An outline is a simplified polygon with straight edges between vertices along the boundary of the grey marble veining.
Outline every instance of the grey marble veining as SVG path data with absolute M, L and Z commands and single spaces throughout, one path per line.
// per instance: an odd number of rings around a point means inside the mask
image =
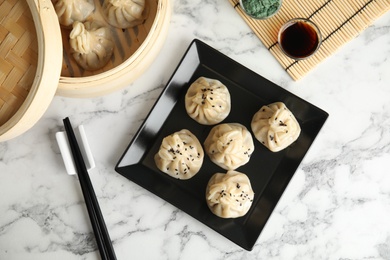
M 87 99 L 73 99 L 56 96 L 45 114 L 33 128 L 21 136 L 0 144 L 0 260 L 47 259 L 100 259 L 77 177 L 67 175 L 55 139 L 55 133 L 63 129 L 62 118 L 71 116 L 73 125 L 84 125 L 97 166 L 90 174 L 118 259 L 294 259 L 390 259 L 390 18 L 390 14 L 385 15 L 298 82 L 292 80 L 252 32 L 227 1 L 205 0 L 189 1 L 175 0 L 168 36 L 161 52 L 150 68 L 141 77 L 124 89 L 103 97 Z M 244 250 L 163 200 L 114 172 L 114 166 L 154 104 L 193 38 L 198 38 L 251 69 L 293 93 L 329 112 L 330 117 L 292 179 L 251 252 Z

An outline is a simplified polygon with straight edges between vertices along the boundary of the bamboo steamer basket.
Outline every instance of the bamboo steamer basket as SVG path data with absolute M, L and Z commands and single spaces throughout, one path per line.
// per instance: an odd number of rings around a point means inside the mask
M 168 30 L 170 20 L 171 8 L 170 0 L 146 0 L 148 16 L 144 23 L 134 28 L 124 30 L 118 29 L 113 31 L 116 45 L 114 55 L 115 59 L 107 64 L 102 70 L 90 72 L 79 70 L 77 65 L 73 64 L 71 59 L 64 59 L 62 73 L 59 82 L 57 93 L 58 95 L 72 97 L 90 97 L 103 95 L 119 89 L 133 81 L 143 73 L 148 68 L 159 52 L 165 40 Z M 101 6 L 98 2 L 103 0 L 95 0 L 97 9 L 93 15 L 93 19 L 109 26 L 102 15 Z M 70 49 L 66 47 L 68 40 L 64 40 L 65 51 Z M 67 37 L 65 30 L 62 30 L 63 34 L 63 40 Z M 67 56 L 65 52 L 64 57 Z
M 106 66 L 99 70 L 91 72 L 84 71 L 72 60 L 68 51 L 68 37 L 70 30 L 60 27 L 54 7 L 51 0 L 0 0 L 0 142 L 11 139 L 27 131 L 38 121 L 47 109 L 55 95 L 79 98 L 85 98 L 99 96 L 107 94 L 127 86 L 142 74 L 151 64 L 161 49 L 167 35 L 171 11 L 171 5 L 170 0 L 146 0 L 148 15 L 144 23 L 133 28 L 125 29 L 110 28 L 114 35 L 116 45 L 113 57 Z M 96 6 L 92 18 L 103 24 L 109 25 L 101 14 L 100 0 L 95 0 Z

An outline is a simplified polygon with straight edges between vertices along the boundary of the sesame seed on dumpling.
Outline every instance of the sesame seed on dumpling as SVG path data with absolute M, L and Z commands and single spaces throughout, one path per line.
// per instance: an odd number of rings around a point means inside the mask
M 183 180 L 192 178 L 200 169 L 203 162 L 204 154 L 202 146 L 196 136 L 186 129 L 182 129 L 182 130 L 165 137 L 163 140 L 159 150 L 155 155 L 154 159 L 158 169 L 174 178 Z
M 243 173 L 235 171 L 228 171 L 226 174 L 222 173 L 215 173 L 209 180 L 206 190 L 206 201 L 209 208 L 213 214 L 222 218 L 235 218 L 243 216 L 248 212 L 252 204 L 254 197 L 254 192 L 252 189 L 250 181 L 247 175 Z
M 204 143 L 205 150 L 206 154 L 210 157 L 211 161 L 226 170 L 233 170 L 249 162 L 251 156 L 254 151 L 254 145 L 251 133 L 247 129 L 246 127 L 238 123 L 224 123 L 213 127 L 211 130 Z
M 226 86 L 219 81 L 214 79 L 204 78 L 206 77 L 199 77 L 195 82 L 191 84 L 185 96 L 185 107 L 187 112 L 189 116 L 199 123 L 205 125 L 213 125 L 221 122 L 229 115 L 231 108 L 231 100 L 229 91 Z
M 286 106 L 283 102 L 276 102 L 262 107 L 253 117 L 251 123 L 251 128 L 257 140 L 271 151 L 276 152 L 280 151 L 286 148 L 299 138 L 301 130 L 300 125 L 291 111 Z

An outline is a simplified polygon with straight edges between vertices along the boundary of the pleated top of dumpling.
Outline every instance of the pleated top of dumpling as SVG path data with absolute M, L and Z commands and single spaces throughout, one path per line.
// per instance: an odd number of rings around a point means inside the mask
M 226 86 L 219 81 L 214 79 L 204 78 L 206 77 L 199 77 L 195 82 L 191 84 L 185 96 L 185 107 L 187 112 L 189 116 L 199 123 L 205 125 L 213 125 L 219 123 L 225 119 L 229 115 L 231 108 L 231 101 L 230 94 Z
M 190 179 L 199 171 L 203 163 L 204 154 L 202 146 L 196 136 L 186 129 L 174 133 L 164 138 L 160 147 L 154 158 L 157 167 L 163 172 L 177 179 Z
M 223 218 L 235 218 L 243 216 L 248 212 L 252 204 L 254 197 L 254 193 L 252 189 L 250 181 L 247 175 L 243 173 L 235 171 L 229 171 L 225 174 L 221 173 L 217 173 L 212 176 L 209 181 L 206 190 L 206 202 L 211 211 L 216 215 Z
M 251 133 L 247 129 L 246 127 L 238 123 L 225 123 L 213 127 L 211 130 L 204 143 L 205 151 L 212 161 L 213 162 L 225 170 L 233 170 L 247 163 L 254 151 L 254 145 Z
M 55 10 L 59 20 L 60 24 L 66 27 L 70 27 L 76 21 L 83 22 L 92 14 L 95 9 L 95 5 L 94 0 L 56 0 L 55 3 Z
M 142 23 L 146 18 L 148 14 L 148 11 L 146 7 L 146 0 L 104 0 L 102 8 L 104 14 L 106 19 L 109 24 L 115 27 L 124 29 L 126 28 L 133 27 Z
M 300 134 L 301 130 L 300 126 L 294 115 L 292 113 L 286 106 L 283 102 L 276 102 L 271 104 L 264 106 L 254 115 L 252 119 L 251 126 L 253 132 L 257 140 L 259 141 L 271 151 L 276 152 L 284 149 L 296 141 Z
M 102 26 L 95 22 L 88 21 L 84 23 L 78 22 L 73 23 L 73 28 L 70 34 L 70 40 L 69 40 L 72 51 L 73 56 L 77 63 L 86 70 L 94 70 L 102 68 L 108 62 L 111 57 L 113 53 L 114 47 L 114 43 L 109 27 Z

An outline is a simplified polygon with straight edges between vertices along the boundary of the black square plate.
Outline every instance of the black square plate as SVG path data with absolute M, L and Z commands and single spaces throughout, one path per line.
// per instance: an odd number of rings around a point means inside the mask
M 195 39 L 191 44 L 158 100 L 119 161 L 115 169 L 120 174 L 167 201 L 245 249 L 251 251 L 255 243 L 282 194 L 318 133 L 328 117 L 327 113 L 269 81 L 212 48 L 199 40 Z M 213 215 L 207 206 L 205 199 L 205 191 L 209 178 L 216 172 L 227 172 L 211 162 L 206 154 L 204 163 L 200 171 L 192 178 L 188 180 L 177 180 L 159 171 L 156 166 L 153 159 L 164 137 L 182 129 L 188 129 L 198 137 L 199 141 L 203 143 L 212 127 L 201 125 L 196 122 L 187 115 L 184 105 L 184 97 L 189 85 L 201 76 L 217 79 L 227 86 L 230 92 L 232 105 L 231 114 L 222 122 L 237 122 L 243 124 L 250 130 L 250 123 L 254 114 L 264 105 L 278 101 L 283 101 L 296 117 L 301 127 L 301 133 L 297 141 L 284 150 L 276 153 L 271 152 L 254 138 L 255 150 L 248 164 L 236 170 L 247 174 L 251 181 L 255 196 L 251 209 L 245 216 L 234 219 L 224 219 Z

